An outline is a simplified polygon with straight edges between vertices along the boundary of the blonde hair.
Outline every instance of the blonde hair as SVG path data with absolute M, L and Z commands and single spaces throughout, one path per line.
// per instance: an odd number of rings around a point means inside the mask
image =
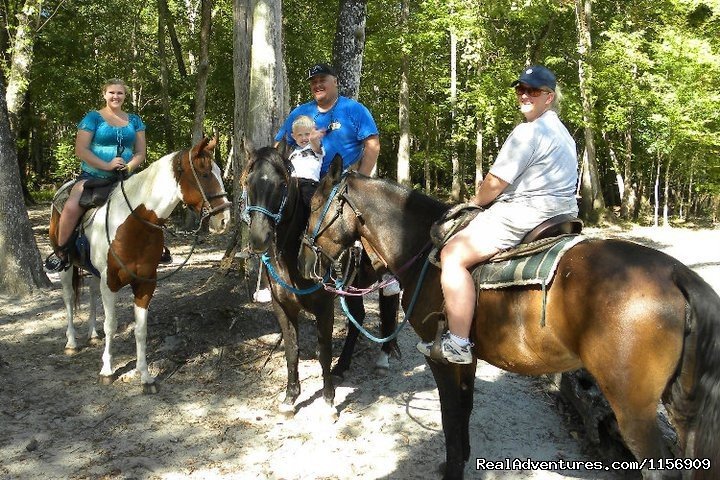
M 104 96 L 110 86 L 115 85 L 121 85 L 123 88 L 126 95 L 128 94 L 128 87 L 122 79 L 116 78 L 111 78 L 106 80 L 101 89 L 101 96 L 105 97 Z
M 315 128 L 315 123 L 313 119 L 306 115 L 301 115 L 294 120 L 292 124 L 292 131 L 295 131 L 296 127 L 304 128 L 308 128 L 312 129 Z

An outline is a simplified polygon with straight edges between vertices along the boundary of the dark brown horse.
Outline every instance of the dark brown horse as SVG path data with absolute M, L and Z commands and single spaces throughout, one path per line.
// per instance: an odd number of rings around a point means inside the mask
M 300 394 L 300 384 L 298 372 L 298 317 L 301 309 L 316 316 L 319 354 L 323 378 L 323 397 L 334 413 L 334 389 L 333 376 L 342 376 L 350 365 L 351 358 L 358 335 L 358 330 L 351 325 L 342 353 L 335 367 L 331 371 L 332 349 L 332 335 L 334 319 L 334 294 L 323 289 L 315 282 L 307 280 L 298 273 L 297 263 L 300 241 L 306 222 L 302 209 L 300 193 L 297 178 L 290 175 L 291 164 L 287 159 L 287 153 L 271 147 L 265 147 L 256 151 L 242 176 L 245 193 L 245 214 L 250 217 L 249 236 L 249 246 L 255 253 L 266 253 L 272 273 L 269 277 L 272 295 L 272 307 L 281 328 L 284 340 L 288 379 L 285 398 L 279 408 L 286 415 L 294 414 L 294 404 Z M 386 336 L 395 330 L 399 301 L 398 295 L 386 297 L 380 294 L 381 333 Z M 381 357 L 376 366 L 383 369 L 386 365 L 388 356 L 399 354 L 396 340 L 383 343 Z M 356 298 L 350 310 L 354 318 L 360 322 L 364 319 L 364 310 L 361 298 Z M 365 283 L 374 281 L 372 269 L 367 269 L 360 273 Z
M 567 371 L 584 367 L 593 375 L 613 409 L 626 444 L 638 460 L 668 458 L 671 454 L 663 443 L 656 419 L 657 402 L 663 401 L 677 430 L 684 457 L 712 465 L 712 471 L 695 470 L 693 479 L 720 478 L 720 298 L 706 282 L 679 261 L 656 250 L 626 241 L 593 239 L 579 243 L 565 254 L 547 291 L 546 325 L 540 323 L 543 295 L 540 287 L 518 287 L 479 291 L 471 335 L 475 356 L 503 369 L 521 374 L 534 375 Z M 430 227 L 449 207 L 431 198 L 388 181 L 369 178 L 355 173 L 341 175 L 341 166 L 335 162 L 315 193 L 306 241 L 316 249 L 302 248 L 300 260 L 305 275 L 312 271 L 318 258 L 334 258 L 360 237 L 382 256 L 404 285 L 403 307 L 407 312 L 414 290 L 420 290 L 409 321 L 424 342 L 435 338 L 443 302 L 438 269 L 431 265 L 423 281 L 419 278 L 424 262 L 417 262 L 400 273 L 400 267 L 428 245 Z M 446 447 L 445 479 L 460 479 L 470 454 L 469 425 L 476 365 L 443 364 L 428 360 L 439 390 Z M 644 478 L 681 478 L 680 471 L 651 470 L 648 462 L 642 471 Z

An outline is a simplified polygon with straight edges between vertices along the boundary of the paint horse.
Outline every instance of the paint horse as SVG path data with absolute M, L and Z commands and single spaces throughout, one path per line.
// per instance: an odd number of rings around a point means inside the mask
M 544 294 L 540 286 L 522 286 L 478 291 L 471 335 L 475 357 L 511 372 L 530 375 L 564 372 L 583 367 L 593 375 L 615 413 L 623 440 L 639 461 L 672 458 L 657 424 L 657 405 L 662 401 L 678 434 L 679 444 L 686 458 L 676 460 L 668 470 L 651 469 L 653 464 L 647 461 L 642 471 L 644 479 L 682 478 L 682 466 L 694 466 L 693 479 L 720 479 L 720 297 L 701 277 L 674 258 L 656 250 L 627 241 L 588 239 L 570 248 L 558 264 L 556 273 L 546 292 L 545 326 L 541 322 Z M 318 258 L 335 258 L 358 238 L 368 243 L 388 262 L 390 270 L 399 276 L 404 287 L 403 306 L 407 314 L 411 299 L 417 297 L 409 321 L 424 342 L 436 338 L 443 305 L 439 268 L 417 263 L 399 273 L 410 257 L 426 249 L 432 224 L 448 210 L 448 206 L 430 197 L 388 181 L 369 178 L 355 173 L 343 177 L 340 165 L 334 162 L 315 193 L 305 241 L 316 250 L 303 247 L 299 261 L 306 276 L 312 273 Z M 449 364 L 427 359 L 439 389 L 446 446 L 445 479 L 460 479 L 470 454 L 469 421 L 473 400 L 476 360 L 470 365 Z
M 146 357 L 147 324 L 148 306 L 156 288 L 157 270 L 163 250 L 163 225 L 180 201 L 209 220 L 210 232 L 219 233 L 226 229 L 230 216 L 228 208 L 230 204 L 224 191 L 220 170 L 213 160 L 212 156 L 216 141 L 205 138 L 191 149 L 169 154 L 154 162 L 142 171 L 124 180 L 120 187 L 116 187 L 102 207 L 87 212 L 81 220 L 81 226 L 90 246 L 90 260 L 98 275 L 90 282 L 91 299 L 88 337 L 91 342 L 98 340 L 95 322 L 95 301 L 98 289 L 101 294 L 105 315 L 104 326 L 105 344 L 100 375 L 102 381 L 107 384 L 113 382 L 112 347 L 117 325 L 115 306 L 117 295 L 122 287 L 130 284 L 134 297 L 134 304 L 136 351 L 136 368 L 140 375 L 144 393 L 155 393 L 157 389 L 154 378 L 149 373 Z M 79 266 L 75 261 L 73 266 L 60 274 L 67 317 L 67 343 L 64 350 L 69 354 L 78 350 L 73 320 L 79 287 Z M 56 247 L 59 212 L 53 208 L 50 226 L 50 243 Z
M 298 272 L 297 260 L 301 236 L 305 227 L 305 221 L 297 178 L 291 176 L 287 152 L 283 143 L 282 152 L 272 147 L 265 147 L 257 150 L 245 170 L 243 177 L 246 204 L 244 213 L 249 221 L 249 246 L 256 253 L 267 253 L 269 264 L 275 273 L 268 278 L 272 294 L 272 307 L 283 334 L 288 377 L 285 397 L 279 407 L 281 413 L 289 416 L 295 413 L 295 403 L 301 392 L 298 370 L 298 317 L 301 310 L 312 313 L 317 323 L 319 358 L 322 367 L 323 385 L 322 394 L 331 416 L 335 416 L 333 375 L 342 376 L 349 366 L 358 331 L 350 329 L 341 355 L 335 368 L 331 372 L 332 350 L 332 337 L 334 318 L 334 294 L 324 290 L 321 286 L 302 277 Z M 380 295 L 381 334 L 387 337 L 396 327 L 399 295 L 389 296 Z M 389 355 L 400 355 L 395 339 L 383 344 L 381 355 L 375 367 L 387 368 Z M 374 281 L 374 271 L 360 271 L 367 283 Z M 351 308 L 354 317 L 360 322 L 365 318 L 361 303 L 361 312 Z

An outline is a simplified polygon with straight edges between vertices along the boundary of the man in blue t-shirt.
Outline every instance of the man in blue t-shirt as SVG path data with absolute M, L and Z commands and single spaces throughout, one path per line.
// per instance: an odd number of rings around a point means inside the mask
M 337 153 L 342 157 L 345 170 L 352 166 L 361 173 L 369 176 L 373 173 L 380 150 L 378 130 L 372 115 L 364 105 L 352 99 L 339 95 L 337 75 L 330 65 L 323 63 L 313 65 L 309 70 L 307 78 L 314 100 L 298 106 L 290 113 L 275 137 L 276 146 L 284 137 L 289 145 L 296 145 L 291 136 L 293 122 L 299 115 L 306 115 L 313 119 L 317 129 L 324 133 L 322 144 L 325 150 L 325 156 L 319 176 L 324 176 Z

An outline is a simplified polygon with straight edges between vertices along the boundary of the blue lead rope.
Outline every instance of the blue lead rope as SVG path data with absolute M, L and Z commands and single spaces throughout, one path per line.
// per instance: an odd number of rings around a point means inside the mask
M 312 293 L 320 289 L 323 285 L 319 283 L 312 286 L 306 289 L 298 289 L 288 284 L 282 280 L 273 267 L 270 262 L 270 258 L 268 254 L 264 253 L 261 257 L 262 262 L 264 263 L 269 273 L 276 282 L 284 288 L 290 291 L 295 294 L 300 295 L 304 295 Z
M 373 342 L 380 343 L 386 343 L 396 338 L 409 320 L 411 316 L 418 298 L 430 261 L 429 256 L 425 262 L 421 271 L 420 276 L 407 311 L 404 316 L 403 322 L 399 325 L 393 333 L 387 337 L 383 338 L 376 337 L 364 328 L 352 315 L 349 311 L 346 301 L 345 296 L 341 296 L 340 302 L 344 313 L 360 332 Z M 342 284 L 338 281 L 338 290 L 342 289 Z

